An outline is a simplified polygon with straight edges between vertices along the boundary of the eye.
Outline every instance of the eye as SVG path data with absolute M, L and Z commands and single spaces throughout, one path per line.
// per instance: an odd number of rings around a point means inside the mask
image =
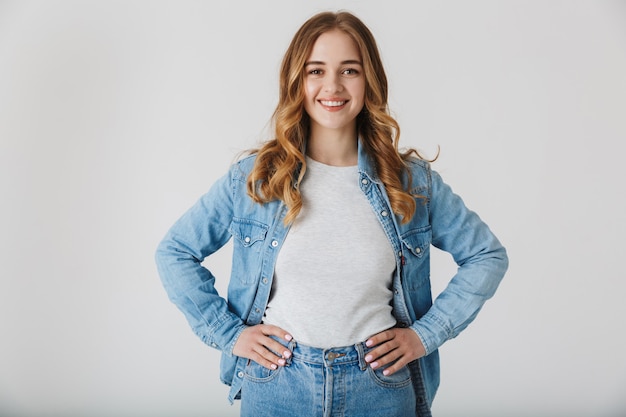
M 317 76 L 322 74 L 323 71 L 321 69 L 315 68 L 308 71 L 309 76 L 310 75 L 314 75 Z
M 342 71 L 343 76 L 344 75 L 350 75 L 352 76 L 357 75 L 360 73 L 359 70 L 358 70 L 354 68 L 347 68 Z

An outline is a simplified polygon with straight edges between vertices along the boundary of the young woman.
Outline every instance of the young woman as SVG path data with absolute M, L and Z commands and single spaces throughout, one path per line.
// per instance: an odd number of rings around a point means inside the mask
M 172 227 L 157 250 L 157 267 L 170 298 L 186 316 L 194 331 L 207 344 L 222 351 L 221 380 L 231 386 L 230 401 L 241 398 L 242 416 L 430 416 L 430 408 L 439 383 L 438 347 L 464 329 L 475 317 L 485 301 L 493 295 L 508 266 L 506 251 L 489 229 L 414 151 L 398 152 L 399 127 L 387 110 L 387 81 L 374 38 L 366 26 L 352 14 L 326 12 L 313 16 L 299 29 L 288 48 L 281 67 L 279 102 L 274 114 L 275 138 L 237 163 Z M 429 278 L 429 247 L 433 245 L 452 254 L 460 269 L 433 304 Z M 202 260 L 226 244 L 232 236 L 234 242 L 232 271 L 226 300 L 215 291 L 213 274 L 201 265 Z

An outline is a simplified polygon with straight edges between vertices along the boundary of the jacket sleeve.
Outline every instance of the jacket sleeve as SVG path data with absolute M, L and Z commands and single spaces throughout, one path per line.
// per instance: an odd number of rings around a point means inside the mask
M 435 171 L 431 171 L 431 193 L 429 201 L 429 212 L 433 246 L 450 253 L 458 266 L 457 272 L 426 313 L 411 326 L 418 334 L 424 345 L 428 355 L 438 348 L 446 341 L 455 337 L 472 322 L 486 301 L 493 296 L 508 267 L 508 257 L 505 249 L 488 227 L 477 214 L 467 208 L 460 197 L 454 193 Z
M 209 191 L 174 224 L 158 246 L 156 253 L 156 262 L 161 280 L 170 300 L 183 312 L 191 327 L 203 342 L 228 354 L 232 354 L 234 343 L 245 326 L 242 320 L 228 308 L 227 301 L 218 294 L 214 286 L 215 276 L 201 264 L 203 260 L 227 243 L 231 236 L 229 230 L 233 212 L 233 175 L 236 165 L 228 173 L 214 184 Z

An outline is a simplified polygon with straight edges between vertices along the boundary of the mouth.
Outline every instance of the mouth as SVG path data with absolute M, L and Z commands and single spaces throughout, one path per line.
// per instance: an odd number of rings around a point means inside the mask
M 345 107 L 349 100 L 318 100 L 318 101 L 323 108 L 327 111 L 332 112 L 336 112 L 341 110 Z
M 324 106 L 329 107 L 339 107 L 345 105 L 345 104 L 347 101 L 345 100 L 341 101 L 327 100 L 322 100 L 318 101 Z

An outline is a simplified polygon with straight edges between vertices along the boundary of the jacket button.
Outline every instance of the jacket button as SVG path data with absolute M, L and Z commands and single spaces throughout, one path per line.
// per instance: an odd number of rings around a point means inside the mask
M 385 210 L 384 209 L 381 213 L 381 214 L 383 217 L 387 217 L 388 216 L 388 212 Z
M 421 249 L 420 248 L 416 248 L 415 251 L 416 254 L 420 254 L 421 253 Z
M 268 283 L 268 279 L 267 278 L 263 278 L 262 281 L 263 284 L 267 284 Z
M 244 374 L 242 371 L 239 371 L 237 374 L 237 375 L 239 378 L 243 378 Z
M 250 243 L 251 239 L 250 237 L 246 236 L 244 239 L 244 240 L 246 243 Z
M 271 243 L 272 248 L 273 247 L 277 247 L 278 246 L 278 242 L 277 240 L 273 240 Z
M 364 177 L 361 181 L 361 183 L 364 185 L 366 185 L 370 182 L 365 178 Z

